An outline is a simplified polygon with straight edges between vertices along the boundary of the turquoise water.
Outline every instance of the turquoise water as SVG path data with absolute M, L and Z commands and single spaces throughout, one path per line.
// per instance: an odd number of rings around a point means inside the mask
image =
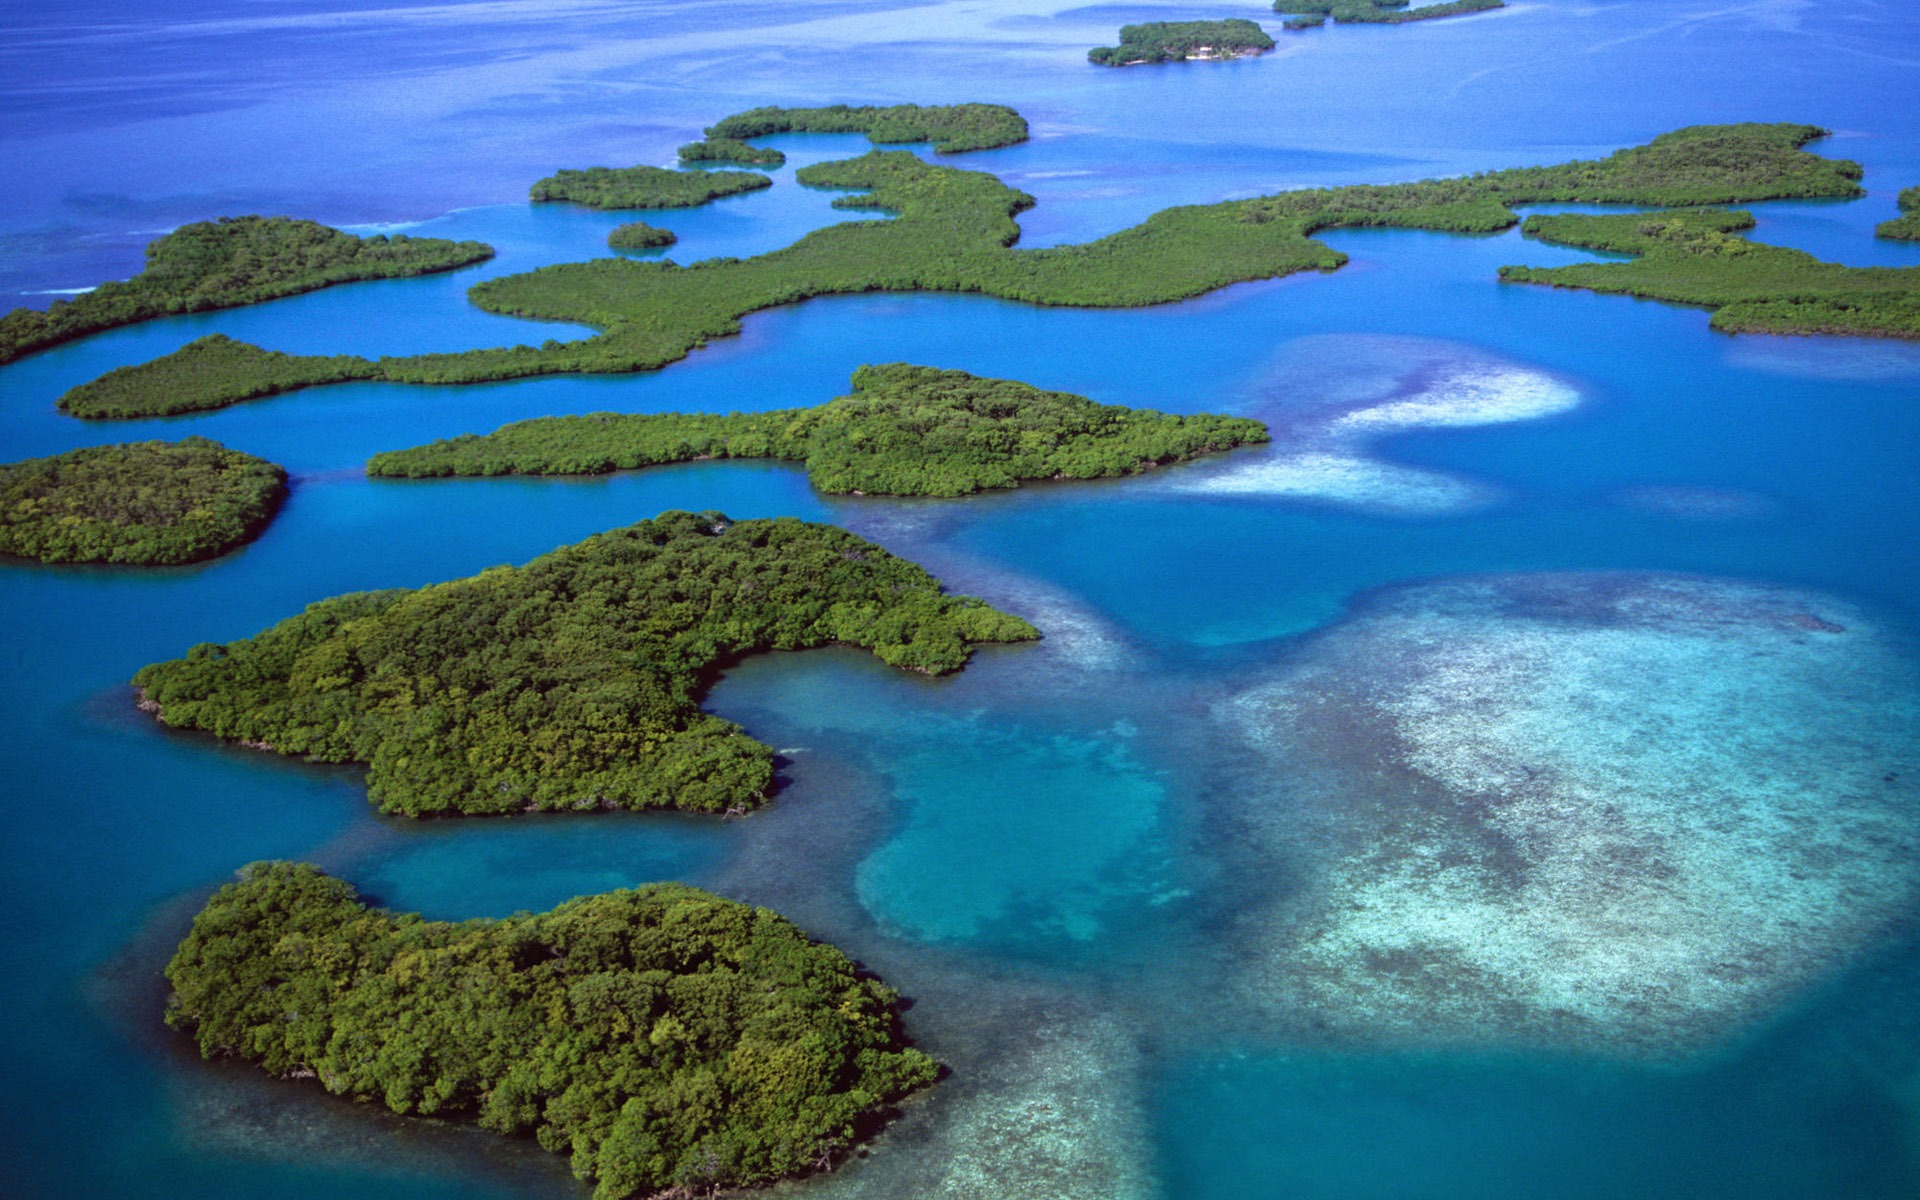
M 620 216 L 519 202 L 531 181 L 561 166 L 665 161 L 700 125 L 754 104 L 992 99 L 1034 120 L 1031 143 L 953 161 L 999 174 L 1041 202 L 1021 218 L 1030 244 L 1080 241 L 1165 208 L 1285 187 L 1392 180 L 1602 153 L 1690 121 L 1813 120 L 1838 131 L 1821 150 L 1862 160 L 1871 196 L 1846 204 L 1761 205 L 1756 237 L 1858 265 L 1920 265 L 1920 248 L 1874 241 L 1896 191 L 1920 181 L 1920 17 L 1897 5 L 1539 0 L 1504 13 L 1405 29 L 1322 29 L 1256 61 L 1097 72 L 1081 60 L 1123 21 L 1218 15 L 1174 6 L 900 5 L 883 1 L 715 10 L 675 3 L 0 6 L 0 305 L 137 270 L 140 244 L 179 221 L 257 210 L 494 243 L 496 260 L 446 277 L 355 286 L 100 335 L 0 369 L 4 458 L 190 432 L 286 463 L 295 487 L 284 512 L 258 542 L 217 563 L 151 572 L 22 564 L 0 568 L 0 744 L 11 833 L 0 844 L 0 1193 L 30 1196 L 582 1195 L 562 1163 L 516 1142 L 382 1116 L 244 1068 L 200 1062 L 156 1022 L 166 954 L 203 897 L 243 862 L 298 855 L 348 877 L 381 902 L 445 918 L 539 909 L 584 891 L 675 878 L 775 907 L 852 952 L 913 998 L 911 1032 L 955 1070 L 866 1160 L 793 1190 L 818 1195 L 1903 1198 L 1920 1192 L 1919 857 L 1877 833 L 1834 949 L 1684 1053 L 1624 1052 L 1608 1028 L 1502 1019 L 1508 998 L 1461 972 L 1427 978 L 1475 1019 L 1428 1022 L 1429 1037 L 1391 1035 L 1360 997 L 1334 1010 L 1287 1009 L 1321 899 L 1360 886 L 1384 908 L 1410 894 L 1362 851 L 1426 844 L 1476 887 L 1559 861 L 1520 837 L 1451 861 L 1486 797 L 1353 716 L 1376 711 L 1483 738 L 1463 761 L 1497 775 L 1493 731 L 1575 763 L 1582 813 L 1625 801 L 1637 739 L 1699 774 L 1688 798 L 1753 780 L 1920 778 L 1920 347 L 1848 339 L 1734 339 L 1709 332 L 1704 312 L 1580 293 L 1499 287 L 1501 264 L 1579 261 L 1521 237 L 1344 231 L 1326 239 L 1353 257 L 1331 273 L 1126 313 L 1036 309 L 968 296 L 847 296 L 755 315 L 740 335 L 650 376 L 537 380 L 456 390 L 356 383 L 194 417 L 83 425 L 56 413 L 63 389 L 214 331 L 289 350 L 362 354 L 542 341 L 583 331 L 480 314 L 463 300 L 475 279 L 600 254 Z M 748 659 L 708 700 L 780 751 L 783 790 L 742 822 L 612 814 L 422 825 L 378 817 L 358 774 L 171 734 L 133 710 L 126 680 L 144 662 L 245 635 L 324 595 L 417 584 L 520 561 L 598 531 L 677 507 L 838 521 L 1026 615 L 1049 637 L 942 681 L 839 650 Z M 1135 481 L 1043 486 L 953 504 L 819 497 L 796 469 L 771 463 L 696 464 L 591 481 L 367 482 L 369 454 L 550 412 L 764 409 L 821 402 L 862 363 L 906 359 L 1139 405 L 1258 415 L 1286 435 Z M 1529 718 L 1367 647 L 1426 582 L 1547 572 L 1604 705 L 1559 697 Z M 1606 583 L 1565 572 L 1654 572 L 1790 587 L 1807 614 L 1847 627 L 1830 644 L 1789 619 L 1708 702 L 1679 687 L 1678 634 L 1619 640 L 1602 613 Z M 797 166 L 858 151 L 861 139 L 790 137 L 769 191 L 647 219 L 680 234 L 676 260 L 771 250 L 840 215 L 791 180 Z M 1471 613 L 1446 627 L 1447 646 L 1534 663 L 1512 614 Z M 1262 741 L 1235 714 L 1234 699 L 1283 685 L 1299 713 L 1331 715 Z M 1709 821 L 1675 904 L 1730 884 L 1716 852 L 1744 844 Z M 1740 960 L 1698 965 L 1769 979 L 1791 948 L 1761 929 Z M 1673 848 L 1642 820 L 1626 884 Z M 1818 799 L 1791 819 L 1814 838 L 1849 834 Z M 1712 621 L 1754 622 L 1753 591 L 1731 591 Z M 1487 955 L 1534 953 L 1528 928 L 1483 945 Z M 1843 730 L 1795 714 L 1871 711 Z

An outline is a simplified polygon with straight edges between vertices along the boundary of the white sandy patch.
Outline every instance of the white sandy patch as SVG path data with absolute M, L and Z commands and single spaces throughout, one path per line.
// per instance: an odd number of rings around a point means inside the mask
M 1699 1047 L 1755 1021 L 1908 917 L 1920 890 L 1920 691 L 1911 662 L 1864 615 L 1827 596 L 1680 576 L 1519 576 L 1411 589 L 1326 636 L 1307 652 L 1308 664 L 1228 706 L 1263 745 L 1334 770 L 1350 794 L 1318 798 L 1328 814 L 1352 811 L 1308 900 L 1249 923 L 1260 954 L 1247 984 L 1269 1003 L 1306 1009 L 1335 1032 L 1367 1040 L 1549 1044 L 1658 1055 Z

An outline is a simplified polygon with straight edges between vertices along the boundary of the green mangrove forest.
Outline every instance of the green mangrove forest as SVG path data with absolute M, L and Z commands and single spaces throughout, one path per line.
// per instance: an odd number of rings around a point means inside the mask
M 765 798 L 773 782 L 773 752 L 732 723 L 701 711 L 698 701 L 720 666 L 746 653 L 848 644 L 868 649 L 889 665 L 936 675 L 961 669 L 978 643 L 1033 640 L 1034 627 L 971 597 L 947 595 L 925 570 L 839 528 L 791 519 L 731 521 L 717 513 L 670 512 L 551 552 L 521 567 L 499 566 L 467 579 L 419 588 L 350 594 L 322 601 L 248 640 L 194 646 L 185 657 L 147 666 L 134 677 L 145 708 L 167 724 L 318 761 L 366 763 L 369 797 L 387 812 L 416 816 L 564 810 L 671 808 L 713 813 L 751 809 Z
M 632 250 L 656 249 L 672 245 L 677 241 L 677 237 L 672 231 L 658 228 L 642 222 L 629 222 L 617 226 L 609 233 L 607 241 L 610 248 Z
M 710 137 L 704 140 L 683 145 L 678 148 L 677 155 L 681 163 L 699 163 L 720 162 L 772 167 L 783 166 L 787 158 L 780 150 L 753 146 L 736 138 L 722 137 Z
M 1276 12 L 1293 15 L 1285 23 L 1287 28 L 1298 30 L 1322 25 L 1330 18 L 1337 23 L 1376 24 L 1394 24 L 1443 18 L 1505 8 L 1505 0 L 1460 0 L 1410 7 L 1410 0 L 1275 0 L 1273 8 Z
M 624 168 L 593 167 L 582 170 L 564 169 L 533 184 L 529 194 L 533 202 L 566 202 L 603 210 L 683 208 L 700 206 L 718 198 L 769 188 L 772 178 L 758 173 L 737 171 L 677 171 L 643 165 Z
M 26 354 L 107 329 L 164 316 L 242 306 L 344 283 L 442 272 L 486 260 L 494 253 L 488 245 L 400 235 L 361 238 L 311 221 L 277 217 L 241 216 L 185 225 L 147 244 L 143 270 L 129 280 L 108 282 L 69 300 L 57 300 L 44 312 L 20 307 L 0 318 L 0 365 Z
M 1553 268 L 1502 267 L 1502 281 L 1545 284 L 1704 306 L 1713 309 L 1711 328 L 1729 333 L 1860 334 L 1908 338 L 1920 337 L 1920 268 L 1857 268 L 1821 261 L 1802 251 L 1757 243 L 1741 235 L 1755 224 L 1750 212 L 1708 209 L 1645 214 L 1559 214 L 1528 217 L 1522 232 L 1545 241 L 1634 257 L 1630 262 L 1576 264 Z
M 359 378 L 426 384 L 469 383 L 563 373 L 616 373 L 662 368 L 715 338 L 736 334 L 747 314 L 820 296 L 880 291 L 975 293 L 1039 305 L 1133 307 L 1186 299 L 1236 283 L 1341 267 L 1347 257 L 1312 237 L 1329 228 L 1392 227 L 1486 234 L 1519 223 L 1512 206 L 1556 202 L 1685 206 L 1765 199 L 1858 196 L 1859 164 L 1812 155 L 1801 147 L 1826 132 L 1808 124 L 1743 124 L 1688 127 L 1600 159 L 1402 184 L 1305 189 L 1257 198 L 1166 209 L 1133 227 L 1085 244 L 1020 250 L 1015 216 L 1034 200 L 990 175 L 927 163 L 911 153 L 875 151 L 857 158 L 808 166 L 796 173 L 803 184 L 858 193 L 836 199 L 838 208 L 891 212 L 892 219 L 853 221 L 815 230 L 788 247 L 748 259 L 718 258 L 692 264 L 612 258 L 557 265 L 476 284 L 468 294 L 482 309 L 507 315 L 588 324 L 603 332 L 575 342 L 364 360 L 239 357 L 228 347 L 196 344 L 152 364 L 118 370 L 66 393 L 60 404 L 71 413 L 118 414 L 209 409 L 298 386 Z
M 889 1103 L 937 1078 L 937 1064 L 904 1042 L 896 993 L 777 914 L 667 882 L 575 899 L 544 913 L 454 923 L 370 908 L 348 884 L 304 863 L 251 864 L 207 902 L 168 965 L 168 1025 L 190 1032 L 203 1056 L 242 1058 L 279 1077 L 314 1078 L 331 1093 L 409 1114 L 469 1120 L 497 1134 L 531 1135 L 549 1152 L 569 1155 L 575 1176 L 593 1182 L 596 1200 L 665 1193 L 689 1196 L 826 1169 L 880 1125 Z
M 1087 53 L 1090 63 L 1115 67 L 1186 60 L 1221 60 L 1260 54 L 1272 49 L 1276 43 L 1255 23 L 1241 18 L 1210 21 L 1160 22 L 1127 25 L 1120 28 L 1118 46 L 1093 48 Z
M 1027 122 L 1016 110 L 998 104 L 964 103 L 951 105 L 833 106 L 805 108 L 762 107 L 729 116 L 704 131 L 708 139 L 740 140 L 780 133 L 864 133 L 875 146 L 929 142 L 937 153 L 950 154 L 1003 147 L 1026 141 L 1029 135 Z
M 1902 216 L 1879 224 L 1876 228 L 1877 237 L 1905 240 L 1920 240 L 1920 186 L 1905 188 L 1898 195 L 1897 202 Z
M 0 464 L 0 552 L 55 563 L 180 564 L 217 557 L 254 538 L 271 521 L 286 495 L 286 474 L 280 466 L 197 436 L 176 442 L 152 441 L 83 448 L 54 456 Z
M 538 418 L 509 425 L 487 436 L 470 435 L 376 456 L 367 466 L 368 475 L 410 477 L 589 474 L 707 458 L 757 458 L 803 462 L 813 485 L 822 492 L 955 497 L 1040 479 L 1090 479 L 1124 475 L 1269 438 L 1265 426 L 1256 420 L 1207 415 L 1181 416 L 1092 402 L 1088 398 L 955 371 L 897 363 L 862 366 L 852 377 L 853 393 L 817 407 L 730 414 L 615 414 Z

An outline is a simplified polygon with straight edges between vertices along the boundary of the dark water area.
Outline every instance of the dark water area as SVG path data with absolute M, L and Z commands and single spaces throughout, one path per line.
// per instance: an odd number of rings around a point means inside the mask
M 599 255 L 621 215 L 523 203 L 528 184 L 558 167 L 661 162 L 721 115 L 763 103 L 1002 101 L 1031 118 L 1032 142 L 951 160 L 1033 193 L 1026 244 L 1083 241 L 1170 207 L 1310 185 L 1391 181 L 1602 154 L 1690 122 L 1795 119 L 1835 131 L 1815 149 L 1864 163 L 1866 199 L 1756 206 L 1756 238 L 1855 265 L 1920 266 L 1920 248 L 1873 239 L 1900 188 L 1920 183 L 1920 11 L 1891 2 L 1540 0 L 1460 21 L 1291 34 L 1260 59 L 1113 72 L 1083 61 L 1126 21 L 1271 14 L 1139 5 L 521 2 L 0 5 L 0 306 L 28 305 L 138 269 L 143 244 L 181 222 L 255 211 L 495 244 L 496 260 L 442 277 L 374 283 L 108 332 L 0 368 L 0 458 L 196 433 L 289 466 L 292 498 L 260 540 L 218 562 L 161 571 L 0 563 L 0 742 L 10 834 L 0 842 L 1 1194 L 583 1197 L 559 1158 L 456 1126 L 400 1119 L 229 1063 L 205 1064 L 159 1024 L 160 968 L 203 898 L 249 860 L 309 858 L 385 904 L 449 919 L 543 909 L 574 895 L 672 878 L 781 910 L 905 992 L 911 1034 L 954 1070 L 861 1159 L 779 1196 L 1300 1197 L 1305 1200 L 1659 1197 L 1897 1200 L 1920 1193 L 1920 864 L 1904 780 L 1920 779 L 1920 345 L 1852 339 L 1725 337 L 1697 309 L 1495 283 L 1497 267 L 1586 259 L 1520 234 L 1329 233 L 1348 266 L 1137 311 L 1048 310 L 968 296 L 843 296 L 770 311 L 662 372 L 447 388 L 346 384 L 170 420 L 82 424 L 53 408 L 64 389 L 216 331 L 289 352 L 381 354 L 537 342 L 587 330 L 485 315 L 464 300 L 476 280 Z M 202 641 L 242 638 L 326 595 L 462 577 L 673 508 L 837 521 L 1042 627 L 1039 645 L 989 648 L 951 679 L 909 677 L 851 649 L 754 657 L 727 671 L 707 704 L 780 751 L 782 791 L 745 821 L 625 814 L 414 823 L 377 815 L 355 768 L 315 767 L 164 730 L 132 708 L 131 674 Z M 932 502 L 820 496 L 787 464 L 708 462 L 591 480 L 367 481 L 369 454 L 549 413 L 761 410 L 827 401 L 862 363 L 900 360 L 1010 377 L 1115 403 L 1260 416 L 1277 442 L 1135 478 Z M 676 261 L 774 250 L 843 216 L 792 171 L 865 148 L 859 137 L 788 137 L 773 189 L 645 219 L 677 232 Z M 1668 997 L 1686 1044 L 1651 1050 L 1644 1020 L 1605 1003 L 1622 946 L 1646 956 L 1628 977 L 1715 981 Z M 1580 874 L 1588 813 L 1618 813 L 1634 854 L 1618 872 Z M 1524 576 L 1563 601 L 1486 605 L 1480 580 Z M 1830 846 L 1847 871 L 1802 870 L 1807 845 Z M 1550 882 L 1609 880 L 1589 905 Z

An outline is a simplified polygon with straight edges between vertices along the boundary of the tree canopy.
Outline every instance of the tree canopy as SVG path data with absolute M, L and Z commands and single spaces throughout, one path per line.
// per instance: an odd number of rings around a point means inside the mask
M 1502 267 L 1499 275 L 1503 281 L 1546 284 L 1712 307 L 1711 327 L 1721 331 L 1787 334 L 1839 333 L 1920 338 L 1920 268 L 1857 268 L 1820 261 L 1802 251 L 1753 242 L 1741 234 L 1755 224 L 1749 212 L 1711 209 L 1643 214 L 1557 214 L 1530 217 L 1523 228 L 1528 237 L 1636 257 L 1624 263 L 1583 263 L 1553 268 Z
M 413 816 L 667 807 L 714 813 L 759 805 L 773 783 L 773 753 L 736 725 L 701 711 L 698 701 L 720 666 L 746 653 L 848 644 L 867 648 L 890 665 L 937 675 L 962 668 L 977 643 L 1037 639 L 1033 626 L 971 597 L 945 595 L 931 574 L 842 529 L 788 519 L 732 521 L 719 513 L 670 512 L 551 552 L 521 567 L 496 567 L 471 578 L 419 588 L 349 594 L 319 602 L 248 640 L 194 646 L 184 658 L 148 665 L 134 677 L 146 707 L 166 723 L 321 761 L 367 763 L 369 796 L 385 811 Z
M 618 225 L 607 235 L 610 248 L 635 250 L 656 249 L 674 244 L 678 239 L 672 231 L 658 228 L 642 222 L 632 222 Z
M 582 170 L 564 169 L 533 184 L 529 194 L 534 202 L 569 202 L 596 209 L 653 209 L 695 207 L 723 197 L 771 187 L 772 178 L 758 173 L 735 171 L 677 171 L 643 165 L 624 168 L 593 167 Z
M 103 283 L 90 292 L 54 304 L 45 312 L 21 308 L 0 317 L 0 363 L 85 335 L 162 316 L 240 306 L 314 290 L 340 283 L 441 272 L 491 258 L 494 250 L 483 243 L 411 238 L 405 235 L 360 238 L 314 222 L 283 217 L 240 216 L 186 225 L 148 244 L 144 271 L 128 280 Z
M 1159 22 L 1127 25 L 1120 28 L 1118 46 L 1093 48 L 1088 54 L 1089 61 L 1099 65 L 1118 66 L 1196 59 L 1226 59 L 1261 53 L 1272 49 L 1275 43 L 1256 23 L 1242 18 L 1211 21 Z
M 216 557 L 255 537 L 269 523 L 286 495 L 286 474 L 280 466 L 199 436 L 176 442 L 152 441 L 83 448 L 54 456 L 0 464 L 0 552 L 52 562 L 97 562 L 148 565 L 180 564 Z
M 676 154 L 683 163 L 725 162 L 774 167 L 782 166 L 786 161 L 784 153 L 776 149 L 756 147 L 735 138 L 719 137 L 681 145 Z
M 1410 7 L 1410 0 L 1275 0 L 1273 7 L 1276 12 L 1295 15 L 1285 24 L 1293 30 L 1319 26 L 1329 18 L 1339 23 L 1395 24 L 1442 18 L 1504 8 L 1504 0 L 1450 0 L 1446 2 Z
M 1520 221 L 1512 206 L 1553 202 L 1692 205 L 1763 199 L 1858 196 L 1859 164 L 1811 155 L 1801 147 L 1826 132 L 1809 125 L 1746 124 L 1688 127 L 1600 159 L 1403 184 L 1306 189 L 1250 199 L 1166 209 L 1139 225 L 1088 243 L 1022 250 L 1014 217 L 1034 200 L 990 175 L 931 164 L 908 152 L 881 152 L 802 168 L 796 176 L 807 185 L 861 192 L 834 201 L 841 209 L 890 211 L 893 219 L 852 221 L 815 230 L 788 247 L 747 259 L 719 258 L 690 264 L 608 257 L 479 282 L 468 294 L 482 309 L 516 316 L 589 324 L 603 332 L 582 341 L 362 361 L 363 377 L 414 383 L 467 383 L 561 373 L 609 373 L 660 368 L 715 338 L 737 333 L 746 314 L 819 296 L 877 291 L 978 293 L 1035 304 L 1120 308 L 1171 302 L 1240 282 L 1340 267 L 1347 257 L 1312 237 L 1326 228 L 1383 226 L 1477 233 L 1506 229 Z M 244 363 L 158 393 L 136 366 L 72 390 L 61 402 L 76 411 L 93 406 L 98 387 L 112 392 L 117 413 L 147 402 L 170 411 L 219 407 L 238 398 L 297 387 L 300 365 L 311 362 L 313 384 L 344 377 L 339 358 Z
M 539 418 L 512 424 L 482 438 L 470 435 L 376 456 L 368 465 L 368 475 L 419 477 L 521 474 L 587 474 L 705 458 L 769 458 L 804 462 L 814 485 L 826 492 L 953 497 L 1036 479 L 1087 479 L 1127 474 L 1269 438 L 1260 421 L 1208 415 L 1180 416 L 1095 402 L 1069 393 L 1047 392 L 1016 381 L 979 378 L 968 373 L 897 363 L 862 367 L 852 377 L 853 394 L 814 408 L 726 414 L 611 414 Z
M 765 1182 L 826 1167 L 877 1126 L 882 1106 L 935 1079 L 937 1066 L 902 1038 L 895 993 L 778 915 L 673 883 L 578 898 L 543 913 L 449 924 L 367 907 L 349 885 L 305 863 L 254 863 L 207 902 L 165 970 L 172 987 L 165 1020 L 192 1034 L 205 1057 L 238 1056 L 278 1076 L 313 1077 L 337 1096 L 380 1102 L 397 1113 L 471 1118 L 494 1133 L 531 1134 L 550 1152 L 569 1154 L 575 1175 L 595 1182 L 595 1200 Z
M 704 131 L 709 139 L 737 140 L 779 133 L 802 132 L 825 133 L 862 132 L 876 145 L 930 142 L 937 153 L 947 154 L 1003 147 L 1028 140 L 1028 125 L 1018 112 L 1003 105 L 964 103 L 951 105 L 831 106 L 806 108 L 762 107 L 729 116 Z
M 1897 203 L 1902 216 L 1882 223 L 1876 227 L 1877 236 L 1894 239 L 1909 240 L 1920 240 L 1920 186 L 1905 188 L 1898 194 Z

